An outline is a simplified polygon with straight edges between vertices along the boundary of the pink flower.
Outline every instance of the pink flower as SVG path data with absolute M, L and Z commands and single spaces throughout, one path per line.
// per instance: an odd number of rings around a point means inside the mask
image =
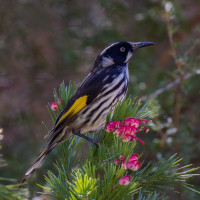
M 120 163 L 120 159 L 115 159 L 114 162 L 115 165 L 119 165 Z
M 125 130 L 126 130 L 125 126 L 120 126 L 122 127 L 118 127 L 115 131 L 114 134 L 118 137 L 120 135 L 124 134 Z
M 120 122 L 118 121 L 110 121 L 106 126 L 106 131 L 109 132 L 114 132 L 116 129 L 117 128 L 121 127 L 120 126 Z
M 141 123 L 142 122 L 149 123 L 149 121 L 145 119 L 136 119 Z
M 124 134 L 126 130 L 126 127 L 124 126 L 122 126 L 117 129 L 119 130 L 121 134 Z
M 132 142 L 138 140 L 139 140 L 142 145 L 144 145 L 144 142 L 135 135 L 140 132 L 139 127 L 139 126 L 142 122 L 147 123 L 149 122 L 145 119 L 125 118 L 127 119 L 125 119 L 121 121 L 111 121 L 107 124 L 105 128 L 107 132 L 113 132 L 113 134 L 117 137 L 121 136 L 119 137 L 121 138 L 123 142 Z M 145 127 L 147 126 L 142 125 L 141 128 L 142 129 L 146 132 L 148 132 L 149 128 Z
M 57 102 L 59 106 L 60 104 L 61 106 L 62 101 L 61 97 L 60 99 L 59 97 Z
M 120 127 L 120 124 L 122 124 L 118 121 L 111 121 L 110 120 L 109 125 L 112 125 L 116 128 Z
M 53 111 L 57 111 L 58 110 L 58 106 L 57 106 L 56 102 L 52 102 L 50 105 L 50 106 Z
M 127 134 L 131 134 L 132 130 L 132 127 L 128 126 L 125 126 L 125 130 L 124 133 Z
M 119 180 L 119 184 L 122 185 L 128 185 L 129 184 L 132 177 L 130 175 L 126 175 L 126 176 L 120 178 Z
M 107 132 L 114 132 L 115 130 L 115 126 L 108 124 L 107 124 L 105 128 Z
M 121 123 L 120 121 L 115 121 L 115 126 L 116 128 L 120 127 Z
M 133 137 L 131 136 L 133 135 L 128 134 L 125 134 L 121 135 L 121 137 L 123 142 L 127 142 L 131 141 Z
M 141 163 L 137 160 L 133 161 L 129 161 L 127 165 L 127 166 L 130 170 L 135 171 L 140 167 Z
M 112 133 L 117 137 L 119 137 L 121 134 L 121 132 L 119 128 L 118 128 Z
M 126 170 L 127 168 L 127 164 L 125 160 L 122 160 L 121 168 Z
M 133 171 L 135 171 L 139 168 L 141 164 L 138 160 L 139 154 L 133 154 L 129 159 L 128 164 L 127 162 L 127 167 Z
M 133 137 L 133 141 L 138 140 L 143 146 L 144 144 L 144 142 L 142 140 L 135 136 L 131 136 Z
M 125 158 L 122 153 L 119 158 L 121 160 L 125 160 Z
M 131 129 L 132 129 L 130 134 L 133 135 L 137 134 L 139 131 L 139 129 L 134 127 L 131 127 Z
M 134 154 L 129 158 L 129 162 L 136 161 L 138 160 L 139 154 Z
M 128 118 L 124 120 L 124 124 L 127 126 L 133 126 L 137 128 L 139 126 L 140 122 L 139 123 L 138 119 L 130 118 Z

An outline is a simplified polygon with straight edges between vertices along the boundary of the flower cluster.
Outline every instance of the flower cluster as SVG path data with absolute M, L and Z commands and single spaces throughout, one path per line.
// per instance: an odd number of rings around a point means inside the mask
M 138 159 L 139 155 L 138 154 L 134 154 L 129 158 L 128 162 L 126 162 L 126 158 L 122 155 L 121 154 L 119 158 L 114 160 L 114 162 L 116 165 L 120 165 L 121 162 L 121 168 L 126 169 L 124 170 L 129 169 L 131 169 L 129 170 L 135 171 L 140 167 L 141 163 Z M 128 185 L 130 183 L 131 177 L 130 175 L 128 175 L 121 177 L 119 180 L 119 184 L 122 185 Z
M 53 111 L 57 111 L 58 109 L 58 105 L 60 105 L 62 101 L 60 98 L 59 98 L 57 102 L 56 104 L 56 102 L 52 102 L 50 105 L 50 106 Z
M 138 140 L 139 140 L 142 145 L 144 145 L 144 142 L 135 135 L 139 132 L 139 127 L 142 122 L 147 123 L 148 123 L 148 121 L 144 119 L 127 118 L 121 121 L 111 121 L 107 124 L 105 128 L 107 132 L 113 132 L 113 134 L 117 137 L 121 137 L 122 141 L 127 142 L 132 142 Z M 142 129 L 146 132 L 148 132 L 149 128 L 143 125 L 142 124 Z
M 135 171 L 139 168 L 141 164 L 139 160 L 138 159 L 139 155 L 137 154 L 133 154 L 129 159 L 127 164 L 126 162 L 126 158 L 122 155 L 120 155 L 119 159 L 115 159 L 114 161 L 115 165 L 120 165 L 121 162 L 121 167 L 124 169 L 129 169 L 133 171 Z

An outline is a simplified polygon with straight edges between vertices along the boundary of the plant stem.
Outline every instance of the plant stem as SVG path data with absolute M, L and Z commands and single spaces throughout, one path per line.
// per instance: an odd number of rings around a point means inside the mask
M 176 128 L 176 135 L 177 137 L 179 127 L 180 125 L 180 120 L 181 102 L 181 87 L 183 79 L 182 68 L 182 64 L 178 59 L 176 50 L 174 46 L 174 42 L 173 35 L 172 31 L 170 27 L 170 17 L 169 12 L 165 9 L 165 16 L 167 28 L 167 31 L 170 45 L 172 57 L 174 61 L 176 67 L 179 73 L 179 78 L 180 80 L 174 90 L 174 116 L 173 116 L 175 124 L 174 124 Z M 178 191 L 177 199 L 180 200 L 182 199 L 182 192 L 180 187 L 179 186 L 177 187 Z M 176 151 L 179 155 L 180 151 L 180 146 L 179 142 L 176 146 Z M 165 7 L 167 2 L 165 0 Z

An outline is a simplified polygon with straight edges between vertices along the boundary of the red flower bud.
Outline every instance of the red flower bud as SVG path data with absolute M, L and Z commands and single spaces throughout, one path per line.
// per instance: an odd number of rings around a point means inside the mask
M 149 131 L 149 127 L 143 126 L 143 131 L 146 133 L 150 132 Z
M 120 159 L 115 159 L 114 162 L 115 165 L 119 165 L 120 163 Z
M 57 111 L 58 110 L 58 106 L 57 106 L 56 102 L 52 102 L 50 105 L 50 106 L 53 111 Z
M 121 160 L 125 160 L 125 158 L 122 153 L 119 158 Z
M 132 177 L 130 175 L 126 175 L 126 176 L 120 178 L 119 180 L 119 184 L 122 185 L 128 185 L 129 184 Z
M 57 102 L 59 106 L 60 104 L 61 106 L 62 101 L 61 97 L 60 99 L 59 97 Z

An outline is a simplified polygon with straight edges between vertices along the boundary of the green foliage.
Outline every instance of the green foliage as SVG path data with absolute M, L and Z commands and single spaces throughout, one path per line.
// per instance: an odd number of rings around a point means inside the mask
M 0 111 L 1 115 L 0 120 L 1 126 L 6 128 L 6 148 L 3 148 L 8 167 L 0 168 L 0 173 L 8 177 L 13 176 L 20 180 L 24 172 L 33 161 L 44 141 L 37 138 L 42 138 L 43 132 L 39 124 L 42 116 L 46 116 L 45 109 L 42 108 L 45 102 L 51 100 L 50 89 L 57 84 L 60 79 L 81 81 L 89 71 L 96 56 L 106 45 L 112 42 L 121 40 L 138 41 L 153 41 L 157 43 L 154 47 L 139 50 L 129 64 L 130 79 L 129 84 L 129 94 L 139 96 L 148 95 L 172 83 L 179 78 L 193 72 L 199 68 L 200 64 L 199 54 L 200 50 L 199 40 L 200 30 L 200 0 L 191 1 L 173 0 L 128 1 L 104 0 L 85 1 L 77 0 L 70 1 L 56 0 L 35 1 L 31 0 L 9 1 L 3 0 L 0 9 L 1 13 L 0 26 L 1 33 L 0 44 L 1 69 L 0 78 L 1 98 Z M 187 164 L 192 162 L 200 166 L 199 126 L 200 122 L 199 101 L 200 97 L 199 86 L 199 75 L 195 75 L 180 82 L 178 95 L 174 86 L 158 95 L 156 104 L 160 104 L 160 115 L 153 120 L 158 126 L 154 133 L 151 128 L 151 134 L 145 135 L 145 145 L 145 162 L 158 160 L 163 157 L 169 157 L 175 153 L 184 158 L 183 163 Z M 170 24 L 170 32 L 175 36 L 172 46 L 169 42 L 165 11 L 166 3 L 168 5 Z M 177 129 L 175 119 L 175 102 L 177 102 L 180 109 L 179 118 L 180 125 Z M 182 190 L 181 194 L 189 199 L 200 199 L 194 193 L 190 195 Z M 192 179 L 191 183 L 200 189 L 200 181 L 198 177 Z M 170 55 L 172 55 L 171 46 L 176 49 L 177 58 L 175 62 Z M 178 72 L 176 63 L 182 63 L 182 76 Z M 40 182 L 40 176 L 36 176 L 34 182 Z M 174 98 L 179 95 L 179 102 Z M 33 186 L 29 185 L 32 190 Z
M 163 159 L 156 163 L 152 165 L 148 165 L 144 167 L 136 174 L 135 181 L 140 181 L 141 187 L 145 190 L 152 190 L 164 188 L 162 189 L 171 189 L 167 186 L 174 184 L 178 184 L 182 186 L 192 190 L 198 193 L 200 193 L 191 188 L 191 186 L 184 181 L 188 179 L 189 178 L 194 176 L 197 174 L 191 174 L 199 168 L 191 168 L 190 169 L 191 165 L 188 165 L 183 167 L 179 167 L 179 163 L 182 159 L 177 158 L 177 157 L 178 156 L 174 155 L 167 159 Z
M 135 200 L 166 200 L 169 198 L 167 197 L 166 197 L 163 195 L 160 196 L 159 193 L 153 192 L 155 193 L 151 192 L 153 193 L 149 193 L 145 195 L 145 191 L 143 192 L 140 191 L 138 198 Z
M 69 199 L 76 200 L 78 197 L 78 199 L 89 198 L 97 195 L 95 195 L 97 189 L 96 182 L 97 184 L 97 179 L 90 177 L 88 177 L 88 174 L 81 173 L 80 170 L 77 170 L 77 171 L 73 173 L 73 182 L 71 183 L 68 181 L 70 191 L 72 195 L 73 196 Z
M 64 80 L 60 85 L 59 92 L 57 93 L 58 92 L 54 89 L 53 95 L 54 95 L 55 102 L 58 102 L 59 96 L 61 100 L 62 98 L 62 100 L 61 104 L 58 104 L 58 108 L 57 112 L 52 111 L 50 107 L 50 104 L 48 104 L 47 108 L 50 114 L 51 118 L 54 124 L 55 122 L 55 121 L 58 115 L 62 110 L 64 106 L 69 100 L 74 93 L 76 89 L 76 87 L 77 87 L 75 83 L 69 83 L 69 87 L 65 87 Z
M 141 101 L 140 100 L 136 102 L 135 100 L 130 97 L 128 98 L 126 98 L 122 103 L 118 103 L 118 104 L 115 109 L 114 112 L 112 119 L 113 121 L 118 120 L 118 121 L 124 119 L 128 117 L 140 118 L 149 120 L 150 119 L 154 118 L 158 113 L 159 108 L 158 105 L 153 105 L 153 101 L 146 103 L 142 105 Z M 109 120 L 111 120 L 110 118 Z
M 172 187 L 174 185 L 179 185 L 195 192 L 200 193 L 185 181 L 188 179 L 196 175 L 192 173 L 198 168 L 193 168 L 189 165 L 182 167 L 179 166 L 181 159 L 174 155 L 167 159 L 163 159 L 156 163 L 143 164 L 137 171 L 126 170 L 114 164 L 114 160 L 122 154 L 126 157 L 126 162 L 133 153 L 136 153 L 134 149 L 138 142 L 123 142 L 120 138 L 112 136 L 114 135 L 103 130 L 99 132 L 100 137 L 99 146 L 88 144 L 89 152 L 83 152 L 82 141 L 79 137 L 75 136 L 71 138 L 58 148 L 58 154 L 59 158 L 55 167 L 56 167 L 57 175 L 50 171 L 48 171 L 48 176 L 44 177 L 48 185 L 40 187 L 51 192 L 49 195 L 57 199 L 68 199 L 73 200 L 78 199 L 105 200 L 103 199 L 114 200 L 127 199 L 150 200 L 158 199 L 163 200 L 168 198 L 164 196 L 164 191 L 170 190 L 175 191 Z M 117 105 L 114 111 L 111 110 L 107 117 L 107 122 L 114 120 L 118 121 L 128 117 L 143 118 L 150 120 L 158 114 L 158 107 L 148 103 L 142 105 L 140 101 L 137 102 L 129 97 Z M 68 101 L 70 96 L 74 93 L 75 89 L 71 84 L 67 89 L 62 89 L 66 86 L 62 83 L 59 92 L 59 97 L 55 91 L 54 92 L 55 102 L 61 96 L 63 101 Z M 130 184 L 126 185 L 119 185 L 118 180 L 127 174 L 132 176 Z M 55 113 L 49 109 L 51 116 L 60 114 L 59 112 Z M 95 138 L 97 134 L 93 134 L 93 138 Z M 56 118 L 52 118 L 53 122 Z M 139 159 L 143 159 L 141 155 Z
M 25 200 L 28 193 L 26 189 L 24 189 L 18 190 L 18 185 L 14 184 L 3 184 L 6 182 L 15 182 L 15 180 L 7 178 L 1 177 L 0 178 L 0 199 L 3 200 Z M 0 157 L 0 167 L 2 167 L 6 165 L 5 161 Z M 0 129 L 0 142 L 3 138 L 2 131 L 2 129 Z M 0 149 L 2 148 L 0 143 Z M 2 156 L 1 153 L 0 156 Z
M 3 200 L 23 200 L 27 199 L 26 197 L 28 193 L 27 194 L 27 189 L 26 191 L 24 190 L 18 191 L 18 185 L 11 185 L 13 184 L 6 185 L 0 184 L 0 199 Z

